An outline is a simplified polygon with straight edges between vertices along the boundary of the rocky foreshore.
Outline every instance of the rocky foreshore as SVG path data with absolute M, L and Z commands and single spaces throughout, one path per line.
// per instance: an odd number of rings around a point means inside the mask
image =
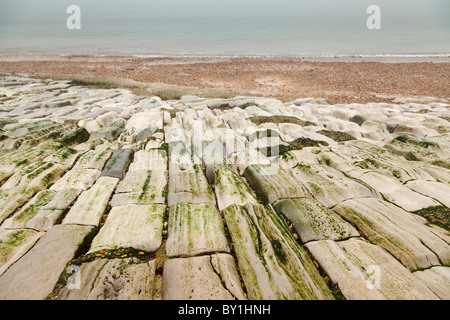
M 0 85 L 0 299 L 308 299 L 450 299 L 450 110 L 448 101 L 412 103 L 405 99 L 397 103 L 335 104 L 320 98 L 304 98 L 285 103 L 273 98 L 242 96 L 227 99 L 212 99 L 186 95 L 177 100 L 164 101 L 157 97 L 138 96 L 126 89 L 100 89 L 78 86 L 68 81 L 43 80 L 14 75 L 1 75 Z

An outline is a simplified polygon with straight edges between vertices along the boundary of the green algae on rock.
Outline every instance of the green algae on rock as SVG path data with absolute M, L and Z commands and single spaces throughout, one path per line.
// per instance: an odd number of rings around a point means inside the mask
M 271 206 L 255 205 L 238 206 L 233 204 L 223 211 L 234 247 L 242 277 L 246 287 L 248 299 L 304 299 L 308 300 L 325 299 L 333 299 L 333 295 L 318 272 L 309 256 L 299 244 L 295 241 L 286 224 Z

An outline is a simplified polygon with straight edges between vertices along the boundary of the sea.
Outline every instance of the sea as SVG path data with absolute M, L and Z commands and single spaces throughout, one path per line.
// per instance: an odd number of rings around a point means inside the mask
M 124 0 L 0 0 L 0 54 L 121 55 L 149 57 L 168 56 L 314 56 L 322 57 L 353 56 L 427 56 L 450 57 L 450 0 Z

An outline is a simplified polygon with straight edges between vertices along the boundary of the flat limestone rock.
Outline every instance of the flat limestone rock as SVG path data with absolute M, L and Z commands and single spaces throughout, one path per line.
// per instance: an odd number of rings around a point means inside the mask
M 32 230 L 20 229 L 22 230 L 8 230 L 0 229 L 0 276 L 15 262 L 19 259 L 36 243 L 39 238 L 45 234 L 44 232 L 39 232 Z
M 165 262 L 164 266 L 162 290 L 164 300 L 244 300 L 246 297 L 242 290 L 234 259 L 230 254 L 215 254 L 210 256 L 171 259 Z
M 56 192 L 52 190 L 44 190 L 35 195 L 21 210 L 12 217 L 6 220 L 2 226 L 2 227 L 10 229 L 28 228 L 38 230 L 47 231 L 60 219 L 64 212 L 77 197 L 80 194 L 81 190 L 72 188 L 67 188 Z
M 134 161 L 130 164 L 129 171 L 142 170 L 160 170 L 165 171 L 167 168 L 167 156 L 165 150 L 154 149 L 149 150 L 142 150 L 135 153 L 134 157 Z
M 38 161 L 23 168 L 13 174 L 3 185 L 0 189 L 7 190 L 13 189 L 17 187 L 36 188 L 37 190 L 41 190 L 46 188 L 60 177 L 63 173 L 65 168 L 61 165 L 50 162 L 46 162 Z
M 110 160 L 106 164 L 100 176 L 108 176 L 117 178 L 122 179 L 129 165 L 133 158 L 134 153 L 133 149 L 127 148 L 123 149 L 120 149 L 114 152 Z
M 277 201 L 274 205 L 276 210 L 286 216 L 293 225 L 303 244 L 310 241 L 327 240 L 343 240 L 352 237 L 356 237 L 360 236 L 357 230 L 324 205 L 316 200 L 312 199 L 288 199 Z
M 376 192 L 371 190 L 368 186 L 349 178 L 339 171 L 329 167 L 299 162 L 291 171 L 294 177 L 296 177 L 309 191 L 314 198 L 324 204 L 328 207 L 332 207 L 341 202 L 348 199 L 355 198 L 372 197 L 376 195 Z
M 14 174 L 0 189 L 0 223 L 11 214 L 26 203 L 35 194 L 41 190 L 46 188 L 59 178 L 64 171 L 62 167 L 56 164 L 40 162 L 23 168 Z
M 69 211 L 63 221 L 63 224 L 74 224 L 99 226 L 101 218 L 105 211 L 109 200 L 119 180 L 120 179 L 109 177 L 101 177 L 96 182 L 89 190 L 83 192 Z
M 182 172 L 175 174 L 169 176 L 168 205 L 171 206 L 177 203 L 207 203 L 215 205 L 215 200 L 214 193 L 205 176 L 201 170 L 199 169 L 193 172 Z
M 336 242 L 329 240 L 309 242 L 306 246 L 311 253 L 330 278 L 332 282 L 338 285 L 345 298 L 349 300 L 408 300 L 417 299 L 421 300 L 428 299 L 437 299 L 437 296 L 423 283 L 417 280 L 412 273 L 386 251 L 380 247 L 369 243 L 361 239 L 354 238 L 348 240 Z
M 129 171 L 126 175 L 124 179 L 120 182 L 111 202 L 111 206 L 118 206 L 130 204 L 165 204 L 165 196 L 167 181 L 167 175 L 166 171 L 152 170 L 136 170 L 134 171 Z
M 241 275 L 246 286 L 248 298 L 252 300 L 265 300 L 282 299 L 295 300 L 304 299 L 308 300 L 319 299 L 333 299 L 332 295 L 308 255 L 294 239 L 285 222 L 270 206 L 265 207 L 261 205 L 253 206 L 249 205 L 243 206 L 231 205 L 223 211 L 236 254 Z
M 59 300 L 153 300 L 156 261 L 152 259 L 149 263 L 141 262 L 135 258 L 127 258 L 125 259 L 101 259 L 82 264 L 79 270 L 81 278 L 80 281 L 80 289 L 71 289 L 64 287 L 58 296 Z
M 89 252 L 93 252 L 105 249 L 110 249 L 120 247 L 129 247 L 148 252 L 155 252 L 160 246 L 162 242 L 163 221 L 166 207 L 163 205 L 127 205 L 112 208 L 106 220 L 106 222 L 92 242 Z
M 433 181 L 414 180 L 407 183 L 406 182 L 406 186 L 414 191 L 439 201 L 445 206 L 450 207 L 450 185 L 444 183 Z
M 426 270 L 413 272 L 413 274 L 424 282 L 440 299 L 445 300 L 450 300 L 450 267 L 433 267 Z
M 170 208 L 169 221 L 168 237 L 166 245 L 166 253 L 168 257 L 187 256 L 193 256 L 206 253 L 221 252 L 229 253 L 230 251 L 226 237 L 223 222 L 218 210 L 215 206 L 208 204 L 190 204 L 178 203 Z
M 289 170 L 283 169 L 276 165 L 249 165 L 246 169 L 244 174 L 252 187 L 263 199 L 267 203 L 273 203 L 279 199 L 294 198 L 308 198 L 310 197 L 309 193 L 302 183 L 293 177 Z
M 102 148 L 104 149 L 92 150 L 91 150 L 86 153 L 82 156 L 80 158 L 76 164 L 75 167 L 77 168 L 102 170 L 106 162 L 110 157 L 112 153 L 111 149 L 107 148 Z
M 215 173 L 215 190 L 217 198 L 218 206 L 219 210 L 222 210 L 229 206 L 233 204 L 241 205 L 245 205 L 246 203 L 259 204 L 254 193 L 247 185 L 242 178 L 227 167 L 221 166 Z
M 408 268 L 414 270 L 440 265 L 440 262 L 447 265 L 450 261 L 450 245 L 440 237 L 430 228 L 424 224 L 426 220 L 407 212 L 392 204 L 378 199 L 370 198 L 354 199 L 346 201 L 336 206 L 333 210 L 360 230 L 368 240 L 384 248 L 399 260 Z
M 75 149 L 65 147 L 57 151 L 51 155 L 45 158 L 44 161 L 49 162 L 53 162 L 68 166 L 72 166 L 80 154 L 80 151 L 79 151 Z
M 49 230 L 26 254 L 9 268 L 0 278 L 0 299 L 5 300 L 41 300 L 46 298 L 52 291 L 60 275 L 64 270 L 65 266 L 90 239 L 94 231 L 94 227 L 88 226 L 62 225 L 56 225 Z
M 125 121 L 122 119 L 118 119 L 113 123 L 109 126 L 101 129 L 97 131 L 91 133 L 90 139 L 93 140 L 98 139 L 115 140 L 120 134 L 122 132 L 125 125 Z
M 409 161 L 405 160 L 401 160 L 400 157 L 388 157 L 378 157 L 366 158 L 365 160 L 355 163 L 360 167 L 364 169 L 369 169 L 392 178 L 396 178 L 402 183 L 412 180 L 435 180 L 430 174 L 425 171 L 420 169 L 413 165 Z
M 361 180 L 377 191 L 382 197 L 382 198 L 395 204 L 407 211 L 413 212 L 430 206 L 436 206 L 440 205 L 436 200 L 413 191 L 400 183 L 396 179 L 385 176 L 375 172 L 368 172 L 358 177 Z
M 54 184 L 52 185 L 51 190 L 59 191 L 66 188 L 73 188 L 83 190 L 85 190 L 91 187 L 100 175 L 101 171 L 96 169 L 90 169 L 74 168 L 66 173 L 65 175 Z

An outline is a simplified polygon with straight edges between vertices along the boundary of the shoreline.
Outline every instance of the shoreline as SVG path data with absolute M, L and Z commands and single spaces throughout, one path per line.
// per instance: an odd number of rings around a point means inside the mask
M 171 54 L 158 53 L 152 54 L 125 54 L 121 53 L 113 54 L 86 54 L 82 53 L 78 54 L 59 53 L 31 53 L 27 54 L 21 53 L 0 53 L 0 61 L 57 61 L 76 58 L 83 58 L 91 60 L 105 60 L 126 59 L 130 58 L 137 59 L 180 59 L 185 60 L 216 61 L 239 60 L 243 59 L 267 61 L 296 61 L 300 62 L 304 61 L 315 62 L 369 62 L 392 63 L 420 63 L 424 62 L 441 63 L 450 63 L 450 53 L 434 53 L 424 54 L 420 53 L 402 54 L 395 53 L 389 54 L 286 54 L 281 55 L 267 54 Z
M 9 72 L 34 76 L 61 79 L 78 79 L 109 83 L 122 87 L 139 88 L 142 95 L 151 95 L 161 91 L 168 92 L 175 97 L 189 94 L 219 97 L 223 96 L 250 95 L 270 97 L 286 100 L 298 98 L 324 98 L 333 103 L 403 102 L 408 101 L 441 101 L 448 102 L 450 95 L 447 83 L 450 72 L 450 57 L 344 57 L 271 57 L 189 56 L 164 56 L 150 57 L 144 56 L 80 55 L 45 55 L 23 54 L 5 55 L 0 54 L 0 72 Z

